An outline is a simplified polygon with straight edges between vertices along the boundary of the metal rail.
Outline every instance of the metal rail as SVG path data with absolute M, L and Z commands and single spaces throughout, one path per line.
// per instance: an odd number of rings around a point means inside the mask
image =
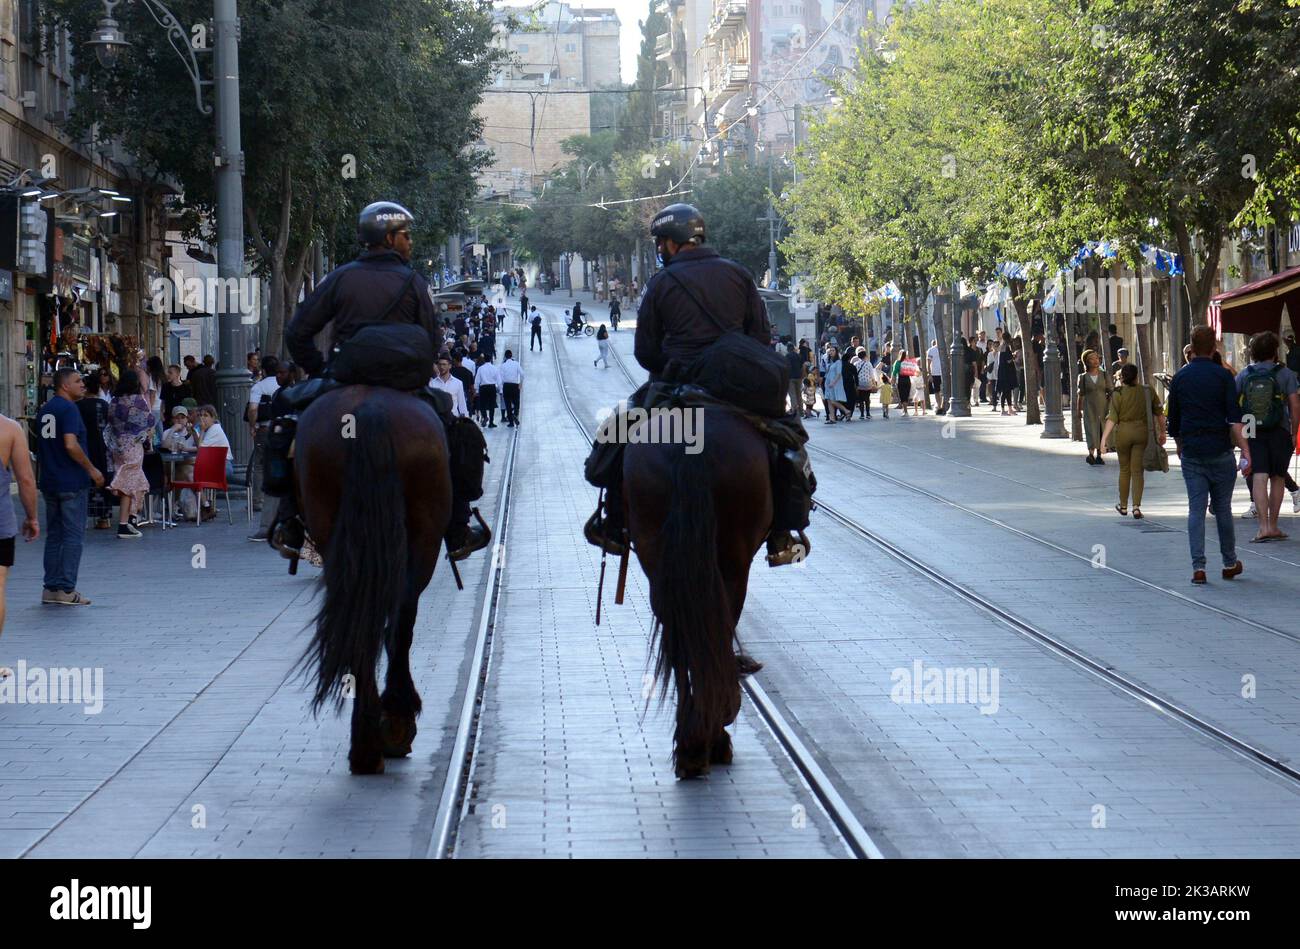
M 496 626 L 502 574 L 504 568 L 514 467 L 520 432 L 516 426 L 503 474 L 496 511 L 496 532 L 488 578 L 480 611 L 480 620 L 456 733 L 427 855 L 431 859 L 444 859 L 453 856 L 458 827 L 469 801 L 475 757 L 480 733 L 482 699 L 491 666 L 491 648 Z M 521 344 L 526 321 L 521 320 L 520 337 Z
M 808 443 L 807 448 L 811 451 L 947 506 L 1059 553 L 1094 564 L 1095 568 L 1109 572 L 1154 591 L 1159 592 L 1182 603 L 1195 606 L 1220 617 L 1293 642 L 1300 643 L 1300 635 L 1280 629 L 1199 600 L 1139 576 L 1109 565 L 1096 565 L 1091 557 L 935 493 L 892 476 L 878 469 L 830 450 Z
M 813 755 L 754 676 L 746 676 L 741 682 L 759 716 L 802 777 L 810 793 L 816 798 L 854 856 L 863 859 L 881 859 L 885 856 Z M 557 350 L 555 357 L 561 383 L 560 388 L 566 409 L 586 439 L 593 437 L 580 420 L 569 399 L 563 383 L 563 371 Z M 615 347 L 611 343 L 610 352 L 623 375 L 634 388 L 639 386 L 627 369 Z

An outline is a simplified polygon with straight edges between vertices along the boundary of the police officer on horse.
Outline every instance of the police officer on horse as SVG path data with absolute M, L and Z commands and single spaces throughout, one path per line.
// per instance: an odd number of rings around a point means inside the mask
M 435 354 L 441 346 L 442 336 L 431 291 L 424 278 L 411 268 L 413 214 L 394 202 L 375 202 L 362 209 L 358 223 L 358 240 L 365 249 L 355 260 L 332 271 L 300 305 L 285 331 L 285 343 L 293 359 L 314 379 L 286 392 L 275 414 L 300 413 L 313 398 L 337 384 L 314 338 L 329 325 L 331 329 L 331 365 L 346 345 L 364 326 L 387 323 L 416 325 L 427 333 Z M 469 501 L 453 477 L 452 516 L 445 540 L 452 561 L 464 559 L 490 542 L 490 531 L 481 523 L 471 527 Z M 280 478 L 282 494 L 276 526 L 271 532 L 271 544 L 290 557 L 300 550 L 305 534 L 293 494 L 291 478 Z M 441 392 L 426 390 L 417 392 L 437 410 L 447 431 L 453 471 L 457 461 L 450 400 Z M 277 420 L 281 436 L 267 453 L 275 455 L 281 471 L 289 471 L 288 450 L 292 435 L 292 421 L 288 417 Z M 474 498 L 482 495 L 481 483 L 468 493 Z M 386 380 L 375 379 L 372 384 L 384 385 Z
M 665 208 L 652 220 L 651 231 L 662 268 L 648 283 L 638 312 L 634 351 L 637 361 L 650 373 L 650 383 L 629 398 L 629 405 L 641 405 L 649 388 L 657 383 L 707 385 L 701 382 L 701 369 L 715 354 L 711 348 L 726 334 L 737 332 L 770 350 L 772 333 L 766 310 L 751 274 L 744 267 L 705 245 L 705 222 L 699 210 L 688 204 L 673 204 Z M 800 459 L 778 457 L 772 471 L 773 494 L 787 503 L 775 503 L 776 514 L 767 543 L 769 565 L 778 566 L 801 560 L 811 548 L 802 530 L 807 525 L 806 510 L 816 485 L 801 448 L 794 452 Z M 598 440 L 587 463 L 587 480 L 606 489 L 603 518 L 599 506 L 584 528 L 587 541 L 613 555 L 625 552 L 621 445 L 612 449 Z M 794 431 L 799 442 L 808 439 L 797 417 L 777 418 L 776 410 L 750 410 L 752 416 L 760 414 Z M 784 389 L 780 390 L 780 413 L 784 413 Z

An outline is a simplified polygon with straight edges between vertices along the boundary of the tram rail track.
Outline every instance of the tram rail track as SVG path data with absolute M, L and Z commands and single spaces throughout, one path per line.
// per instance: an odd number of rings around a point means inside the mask
M 1095 659 L 1076 647 L 947 576 L 943 571 L 925 562 L 829 503 L 817 499 L 815 510 L 993 620 L 1116 690 L 1256 766 L 1300 785 L 1300 767 L 1252 742 L 1210 722 L 1190 707 L 1149 688 L 1110 664 Z M 1091 558 L 915 486 L 835 452 L 809 444 L 808 449 L 964 512 L 1061 553 L 1090 562 Z M 1106 568 L 1145 587 L 1285 639 L 1300 641 L 1298 636 L 1203 603 L 1118 568 Z M 612 346 L 616 362 L 629 384 L 638 385 Z
M 883 859 L 885 855 L 807 746 L 754 676 L 742 677 L 741 684 L 763 723 L 790 760 L 806 786 L 837 830 L 849 852 L 859 859 Z M 582 437 L 589 442 L 594 438 L 594 429 L 589 429 L 581 420 L 570 399 L 559 349 L 562 340 L 552 323 L 553 350 L 562 402 Z M 615 347 L 611 343 L 610 352 L 623 374 L 634 387 L 638 386 L 626 369 Z
M 427 852 L 429 859 L 446 859 L 454 857 L 459 827 L 473 799 L 473 783 L 476 754 L 482 729 L 483 696 L 490 675 L 492 651 L 499 611 L 502 576 L 504 569 L 515 463 L 520 429 L 516 427 L 512 436 L 497 502 L 492 556 L 479 614 L 479 622 L 450 758 Z M 521 348 L 526 321 L 520 319 L 519 344 Z

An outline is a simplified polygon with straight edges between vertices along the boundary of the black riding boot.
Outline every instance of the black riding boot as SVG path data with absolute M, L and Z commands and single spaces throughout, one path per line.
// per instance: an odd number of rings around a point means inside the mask
M 612 555 L 621 557 L 626 552 L 625 528 L 623 507 L 622 484 L 620 479 L 606 489 L 603 500 L 584 526 L 584 535 L 588 542 Z
M 276 519 L 269 532 L 268 543 L 286 559 L 301 557 L 301 550 L 306 540 L 305 527 L 297 508 L 296 499 L 292 493 L 279 498 Z
M 490 543 L 492 536 L 490 529 L 479 514 L 477 507 L 471 510 L 468 501 L 453 495 L 451 517 L 445 538 L 445 544 L 450 559 L 457 562 L 466 559 L 475 552 L 484 548 Z M 468 523 L 472 515 L 479 523 L 472 526 Z

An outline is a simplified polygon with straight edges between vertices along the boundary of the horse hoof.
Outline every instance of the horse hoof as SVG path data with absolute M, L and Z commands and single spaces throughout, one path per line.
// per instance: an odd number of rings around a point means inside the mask
M 710 764 L 730 765 L 733 760 L 733 750 L 730 735 L 724 731 L 719 737 L 714 740 L 711 750 L 710 759 Z
M 763 664 L 747 654 L 743 652 L 737 652 L 736 659 L 739 676 L 753 675 L 762 670 Z
M 383 713 L 380 724 L 384 757 L 393 758 L 405 757 L 411 753 L 413 741 L 417 733 L 417 729 L 414 719 L 395 717 Z
M 354 775 L 376 775 L 383 774 L 385 770 L 384 756 L 380 754 L 371 755 L 359 755 L 353 752 L 349 754 L 350 771 Z

